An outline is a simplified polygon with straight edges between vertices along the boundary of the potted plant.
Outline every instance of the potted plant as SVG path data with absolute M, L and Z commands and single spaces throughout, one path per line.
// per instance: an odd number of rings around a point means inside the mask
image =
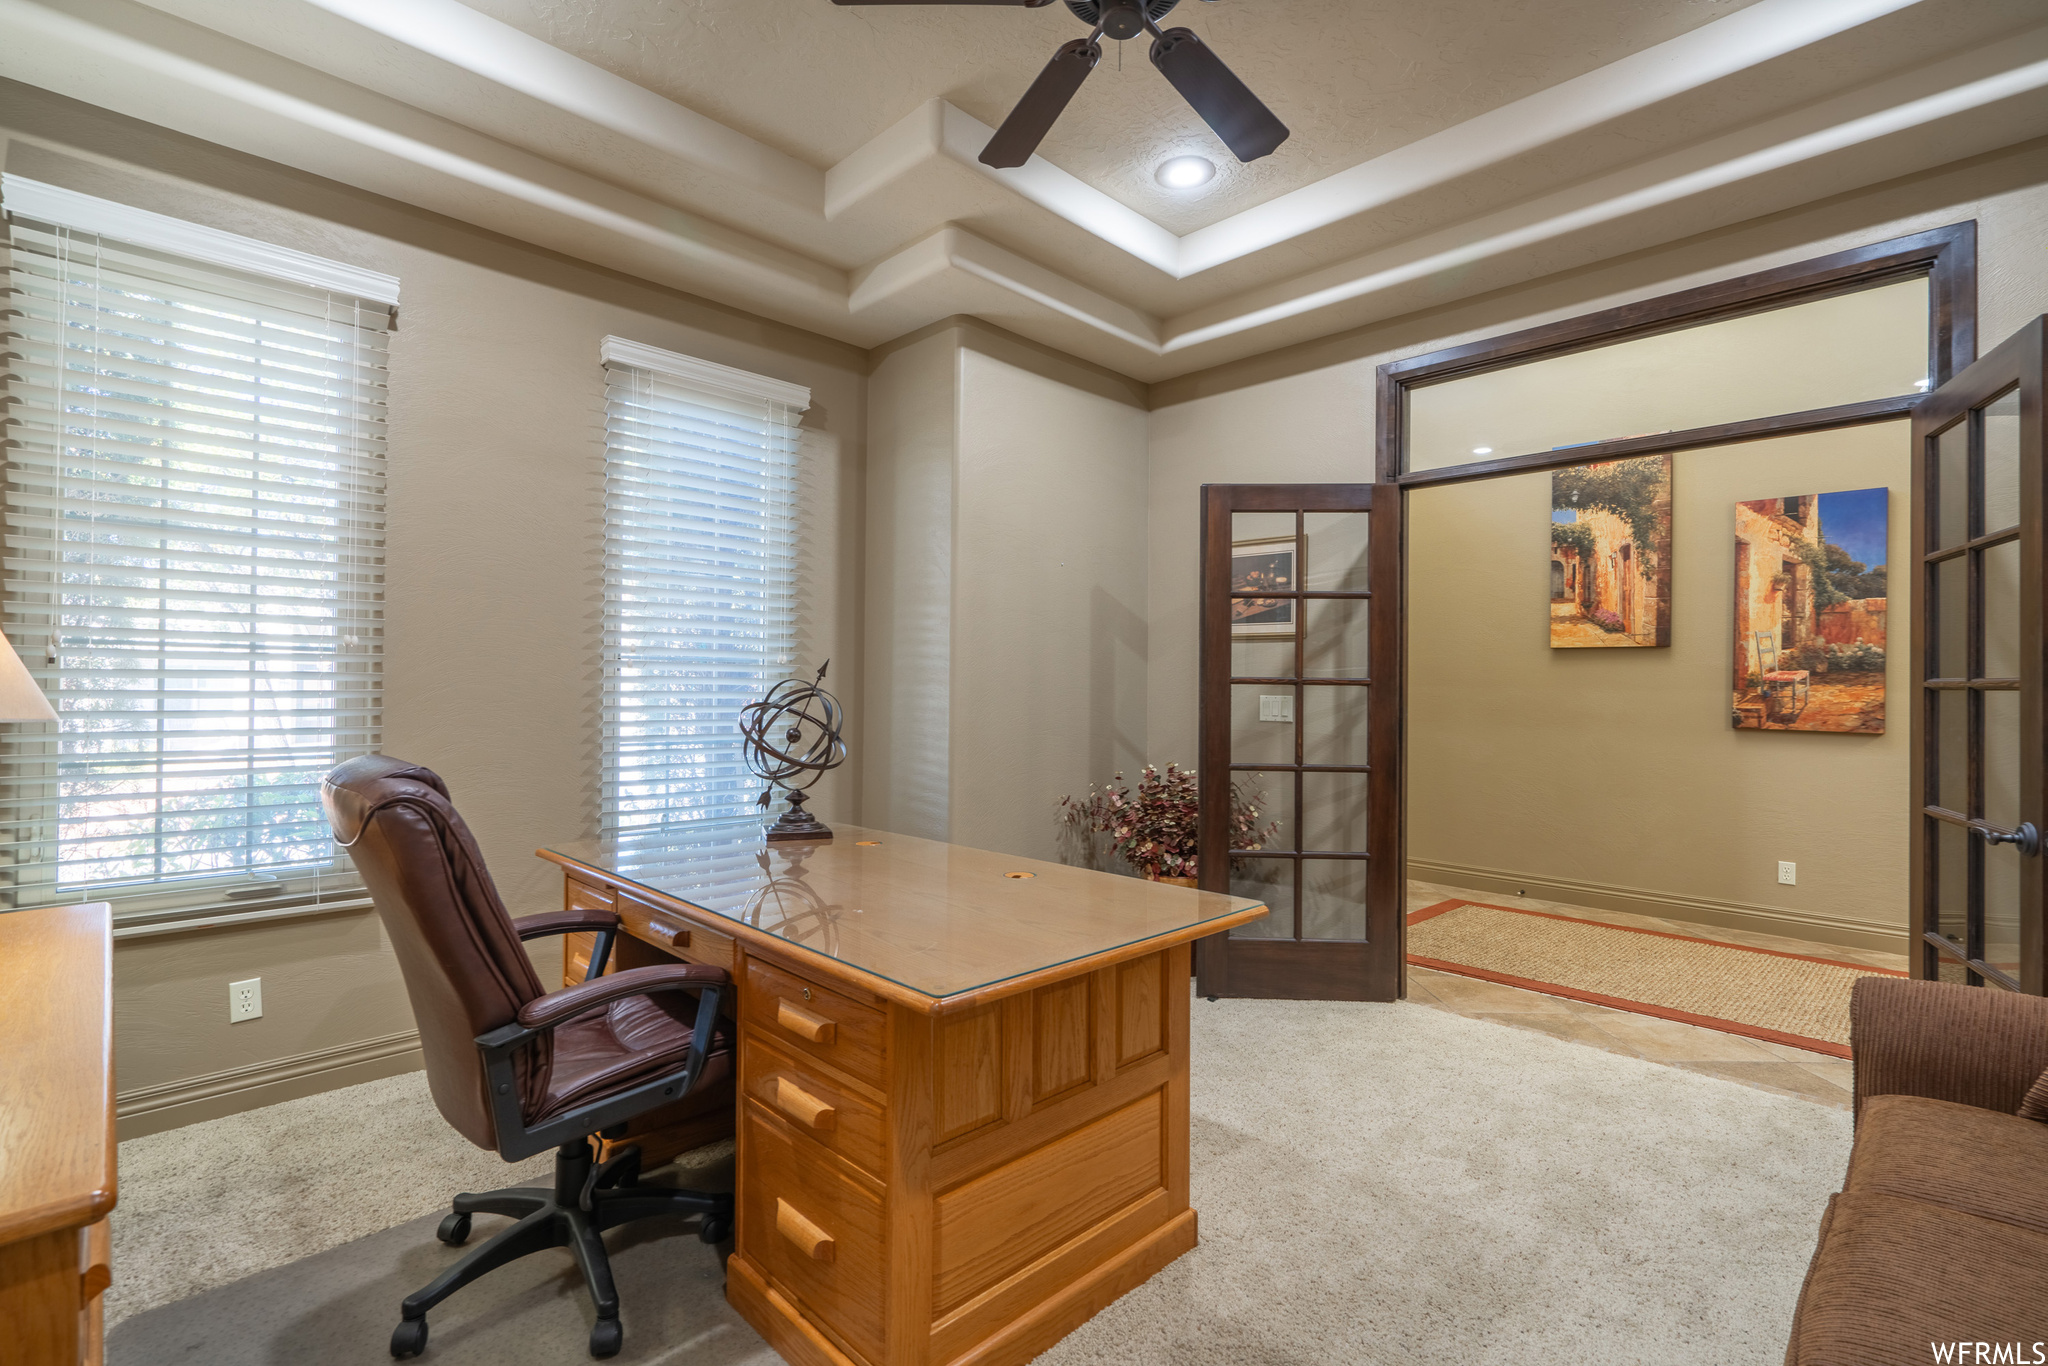
M 1108 835 L 1113 850 L 1149 879 L 1191 887 L 1197 886 L 1197 773 L 1170 762 L 1163 770 L 1147 764 L 1134 788 L 1125 788 L 1121 771 L 1099 790 L 1092 785 L 1086 799 L 1061 798 L 1061 821 L 1074 831 Z M 1230 787 L 1229 844 L 1233 851 L 1259 850 L 1278 830 L 1277 822 L 1260 823 L 1260 791 L 1233 782 Z

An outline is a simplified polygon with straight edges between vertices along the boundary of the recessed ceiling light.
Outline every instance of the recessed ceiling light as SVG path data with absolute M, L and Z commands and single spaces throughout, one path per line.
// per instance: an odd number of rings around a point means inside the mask
M 1160 184 L 1169 188 L 1180 189 L 1192 188 L 1208 182 L 1215 173 L 1215 165 L 1203 156 L 1185 155 L 1169 159 L 1157 169 L 1156 178 Z
M 1471 453 L 1475 455 L 1490 455 L 1494 448 L 1483 446 L 1481 447 L 1473 448 Z

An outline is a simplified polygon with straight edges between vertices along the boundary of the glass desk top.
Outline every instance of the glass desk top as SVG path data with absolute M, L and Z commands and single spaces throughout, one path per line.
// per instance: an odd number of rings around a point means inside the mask
M 1150 940 L 1180 943 L 1267 915 L 1257 901 L 840 824 L 830 842 L 766 842 L 764 821 L 662 829 L 544 847 L 541 857 L 576 864 L 931 998 L 948 998 Z

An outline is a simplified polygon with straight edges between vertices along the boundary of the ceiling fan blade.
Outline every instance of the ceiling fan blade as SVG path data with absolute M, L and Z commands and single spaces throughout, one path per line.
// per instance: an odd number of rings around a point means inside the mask
M 1097 43 L 1085 38 L 1072 40 L 1061 46 L 992 137 L 979 156 L 981 163 L 998 168 L 1020 167 L 1026 163 L 1100 59 L 1102 51 Z
M 1242 162 L 1248 162 L 1271 153 L 1289 137 L 1289 130 L 1191 29 L 1180 27 L 1167 30 L 1153 43 L 1149 56 L 1159 70 Z

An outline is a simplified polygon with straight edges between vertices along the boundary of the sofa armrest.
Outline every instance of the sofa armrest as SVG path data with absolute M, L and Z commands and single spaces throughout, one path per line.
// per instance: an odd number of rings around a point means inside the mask
M 1855 983 L 1850 1004 L 1856 1112 L 1870 1096 L 1896 1094 L 1934 1098 L 2008 1114 L 2015 1113 L 2032 1085 L 2048 1067 L 2048 999 L 2020 995 L 1993 987 L 1970 987 L 1956 983 L 1865 976 Z

